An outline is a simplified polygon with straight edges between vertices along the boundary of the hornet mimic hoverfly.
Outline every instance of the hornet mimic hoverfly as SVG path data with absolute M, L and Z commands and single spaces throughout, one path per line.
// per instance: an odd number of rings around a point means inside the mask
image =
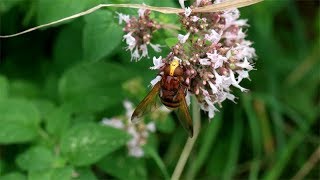
M 188 133 L 191 138 L 193 135 L 193 128 L 192 121 L 185 98 L 188 89 L 184 82 L 184 72 L 183 68 L 181 68 L 178 60 L 174 59 L 170 64 L 166 64 L 163 70 L 165 72 L 161 75 L 162 79 L 158 82 L 157 82 L 147 96 L 142 100 L 133 113 L 131 118 L 132 122 L 136 122 L 152 108 L 151 106 L 155 103 L 157 95 L 159 95 L 161 101 L 167 108 L 175 110 L 177 114 L 179 120 L 183 127 Z

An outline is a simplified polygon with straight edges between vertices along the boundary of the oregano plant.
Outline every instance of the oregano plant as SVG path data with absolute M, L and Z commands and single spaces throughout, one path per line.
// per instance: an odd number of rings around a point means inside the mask
M 4 0 L 0 5 L 0 179 L 203 179 L 255 179 L 304 178 L 310 172 L 310 179 L 315 174 L 312 170 L 318 160 L 318 136 L 313 129 L 317 121 L 316 87 L 315 72 L 317 67 L 315 58 L 319 49 L 303 37 L 303 24 L 298 18 L 287 24 L 283 18 L 298 17 L 301 10 L 288 1 L 275 2 L 258 0 L 169 0 L 163 1 L 89 0 L 85 1 L 67 0 L 48 1 L 42 0 Z M 310 50 L 311 54 L 297 69 L 298 60 L 294 65 L 287 63 L 292 59 L 305 56 Z M 266 71 L 253 71 L 260 67 L 273 67 Z M 296 174 L 291 174 L 291 168 L 301 167 Z M 298 160 L 294 159 L 294 154 L 303 154 Z M 294 31 L 288 31 L 283 24 L 292 27 Z M 298 50 L 289 49 L 299 44 Z M 300 147 L 306 138 L 308 144 Z M 301 87 L 305 88 L 306 94 L 302 93 Z M 279 79 L 284 79 L 285 83 L 279 83 Z M 285 44 L 286 40 L 295 42 Z M 284 32 L 291 33 L 289 38 Z M 310 158 L 304 154 L 310 152 Z M 292 99 L 298 99 L 296 104 Z

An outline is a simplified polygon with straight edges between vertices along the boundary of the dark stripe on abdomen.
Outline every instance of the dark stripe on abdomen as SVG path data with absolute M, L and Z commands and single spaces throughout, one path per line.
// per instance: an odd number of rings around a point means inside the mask
M 180 103 L 181 102 L 172 102 L 164 101 L 161 99 L 162 102 L 166 107 L 174 109 L 175 108 L 179 107 Z

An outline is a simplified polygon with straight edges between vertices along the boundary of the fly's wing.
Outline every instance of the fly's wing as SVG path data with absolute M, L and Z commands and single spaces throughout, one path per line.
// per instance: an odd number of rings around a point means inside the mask
M 140 119 L 143 116 L 149 112 L 155 109 L 156 109 L 157 103 L 156 104 L 157 98 L 157 96 L 160 89 L 160 81 L 157 83 L 156 83 L 152 89 L 148 94 L 140 103 L 136 108 L 131 117 L 131 121 L 134 123 L 137 123 Z
M 190 115 L 187 104 L 185 98 L 184 93 L 180 92 L 179 95 L 181 99 L 180 105 L 179 106 L 176 111 L 178 118 L 180 122 L 184 129 L 188 132 L 190 138 L 191 137 L 193 136 L 193 123 L 191 118 Z

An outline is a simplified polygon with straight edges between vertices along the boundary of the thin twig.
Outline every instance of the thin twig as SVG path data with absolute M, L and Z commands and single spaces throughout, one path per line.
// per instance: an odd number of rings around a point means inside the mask
M 164 29 L 179 30 L 181 29 L 180 26 L 178 26 L 174 24 L 160 24 L 160 27 Z
M 9 35 L 0 35 L 0 38 L 8 38 L 17 36 L 36 30 L 41 28 L 46 27 L 59 23 L 86 15 L 90 14 L 102 8 L 107 7 L 129 8 L 142 9 L 147 9 L 158 12 L 166 14 L 173 14 L 184 13 L 184 9 L 179 8 L 165 7 L 158 7 L 150 6 L 142 4 L 99 4 L 99 5 L 84 11 L 52 22 L 34 27 L 24 31 L 17 33 Z M 208 6 L 204 7 L 195 8 L 191 11 L 196 12 L 214 12 L 221 11 L 233 8 L 239 8 L 247 6 L 263 1 L 264 0 L 232 0 L 234 1 L 229 0 L 231 1 L 226 1 L 221 3 Z
M 320 146 L 318 146 L 318 147 L 310 157 L 308 160 L 297 173 L 292 179 L 293 180 L 297 180 L 304 179 L 304 178 L 311 170 L 317 163 L 320 159 Z
M 193 138 L 188 138 L 187 142 L 186 143 L 179 159 L 172 176 L 171 179 L 174 180 L 179 180 L 186 163 L 196 141 L 198 136 L 201 125 L 200 112 L 199 105 L 198 107 L 197 101 L 195 97 L 192 97 L 192 109 L 193 115 L 192 113 L 194 125 L 194 134 Z

